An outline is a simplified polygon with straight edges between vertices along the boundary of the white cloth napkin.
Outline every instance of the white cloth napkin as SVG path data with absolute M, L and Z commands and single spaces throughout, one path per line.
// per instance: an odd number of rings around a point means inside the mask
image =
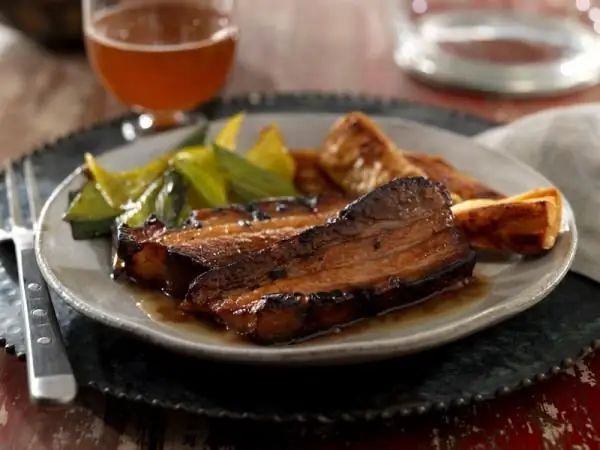
M 572 270 L 600 282 L 600 103 L 551 109 L 522 118 L 512 123 L 484 132 L 474 138 L 482 144 L 518 158 L 541 173 L 557 186 L 569 201 L 573 209 L 579 233 L 579 243 Z

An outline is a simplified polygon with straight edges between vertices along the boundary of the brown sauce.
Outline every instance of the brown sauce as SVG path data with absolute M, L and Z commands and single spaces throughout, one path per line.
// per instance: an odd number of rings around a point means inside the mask
M 152 320 L 162 325 L 170 327 L 187 334 L 192 334 L 202 339 L 208 339 L 216 341 L 227 341 L 228 343 L 251 344 L 242 337 L 219 326 L 207 320 L 202 320 L 184 312 L 179 309 L 177 301 L 161 292 L 138 288 L 133 288 L 136 289 L 137 306 Z
M 384 314 L 358 321 L 335 331 L 305 339 L 292 345 L 308 345 L 318 342 L 328 342 L 347 337 L 351 334 L 360 334 L 373 330 L 390 329 L 417 324 L 429 320 L 453 314 L 464 308 L 471 307 L 485 299 L 491 290 L 491 284 L 485 276 L 477 275 L 472 282 L 462 287 L 447 291 L 414 304 L 390 311 Z M 158 292 L 144 290 L 140 291 L 138 306 L 152 320 L 163 325 L 175 328 L 183 332 L 195 334 L 199 337 L 246 345 L 255 345 L 234 333 L 223 329 L 212 323 L 198 319 L 179 310 L 176 301 Z
M 411 304 L 394 309 L 377 316 L 359 320 L 332 332 L 324 333 L 297 343 L 296 345 L 308 345 L 317 342 L 321 343 L 332 342 L 341 338 L 346 338 L 350 335 L 357 335 L 376 330 L 385 331 L 413 325 L 437 318 L 453 314 L 464 308 L 472 307 L 485 299 L 491 291 L 491 284 L 484 276 L 476 276 L 470 283 L 459 288 L 455 288 Z

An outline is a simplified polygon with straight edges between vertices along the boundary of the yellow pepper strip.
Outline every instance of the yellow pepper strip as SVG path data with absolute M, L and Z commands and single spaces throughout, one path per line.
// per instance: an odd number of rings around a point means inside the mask
M 275 125 L 271 125 L 262 131 L 256 143 L 246 155 L 246 158 L 255 165 L 269 171 L 276 173 L 283 178 L 287 180 L 293 180 L 295 173 L 295 163 L 286 146 L 279 128 Z
M 166 154 L 159 158 L 151 161 L 143 167 L 121 172 L 110 172 L 99 164 L 92 154 L 86 153 L 85 160 L 88 168 L 92 175 L 97 188 L 111 207 L 116 208 L 124 209 L 129 202 L 137 200 L 151 183 L 163 174 L 168 167 L 171 154 Z
M 214 142 L 221 147 L 230 150 L 235 151 L 237 146 L 237 142 L 240 130 L 246 115 L 243 111 L 230 117 L 217 135 Z
M 194 191 L 203 202 L 209 207 L 220 206 L 228 203 L 227 189 L 228 185 L 226 177 L 222 172 L 219 166 L 212 148 L 200 147 L 189 147 L 178 152 L 173 159 L 172 163 L 175 169 L 181 176 L 185 178 Z

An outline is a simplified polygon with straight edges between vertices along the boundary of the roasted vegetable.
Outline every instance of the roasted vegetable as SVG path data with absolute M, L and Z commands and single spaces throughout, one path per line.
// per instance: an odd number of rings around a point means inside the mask
M 187 218 L 192 209 L 196 204 L 192 205 L 190 196 L 187 191 L 188 187 L 180 175 L 174 170 L 169 170 L 163 176 L 152 183 L 133 206 L 120 217 L 119 221 L 124 224 L 131 227 L 137 227 L 143 225 L 146 220 L 152 215 L 156 216 L 166 227 L 174 227 L 182 224 Z
M 171 156 L 174 151 L 184 147 L 204 144 L 206 138 L 207 126 L 203 124 L 159 159 L 152 161 L 143 167 L 124 172 L 112 173 L 103 168 L 91 154 L 85 154 L 87 165 L 84 170 L 84 175 L 88 181 L 81 190 L 70 194 L 69 205 L 63 219 L 70 224 L 73 238 L 77 240 L 81 240 L 110 235 L 116 219 L 123 214 L 137 218 L 135 210 L 140 208 L 139 204 L 134 203 L 155 180 L 159 179 L 168 167 Z M 128 211 L 133 207 L 134 211 Z
M 85 240 L 103 236 L 110 235 L 115 218 L 122 212 L 120 210 L 110 207 L 106 202 L 104 198 L 92 183 L 88 183 L 79 191 L 69 193 L 69 206 L 62 219 L 70 224 L 72 233 L 73 239 L 78 240 Z
M 261 132 L 260 136 L 257 142 L 253 147 L 246 155 L 247 160 L 259 167 L 277 174 L 282 178 L 290 181 L 294 179 L 295 171 L 295 164 L 294 160 L 288 151 L 278 126 L 272 125 Z
M 239 133 L 245 116 L 243 112 L 231 117 L 214 139 L 219 150 L 205 145 L 207 126 L 201 126 L 163 155 L 142 167 L 120 172 L 109 172 L 90 154 L 84 155 L 87 165 L 84 173 L 88 181 L 81 193 L 69 207 L 64 219 L 72 224 L 86 222 L 86 227 L 74 230 L 74 237 L 84 239 L 89 237 L 109 234 L 115 218 L 131 226 L 143 223 L 150 214 L 155 214 L 167 226 L 176 226 L 183 223 L 194 208 L 214 207 L 229 204 L 231 200 L 246 202 L 266 197 L 296 195 L 296 191 L 291 181 L 294 174 L 294 162 L 287 152 L 281 136 L 274 126 L 263 132 L 256 146 L 250 153 L 250 159 L 259 162 L 256 166 L 229 150 L 235 150 Z M 81 218 L 81 211 L 92 211 L 99 219 Z M 216 151 L 221 151 L 229 155 L 217 158 Z M 275 173 L 260 168 L 273 169 Z
M 324 170 L 319 166 L 319 158 L 320 150 L 307 148 L 309 149 L 294 149 L 290 150 L 290 155 L 294 160 L 295 167 L 294 184 L 300 191 L 306 194 L 317 194 L 334 192 L 339 193 L 343 192 L 341 188 L 332 181 Z
M 181 176 L 174 170 L 170 170 L 164 176 L 164 181 L 162 187 L 157 196 L 155 203 L 154 212 L 161 222 L 168 227 L 172 227 L 180 225 L 185 219 L 181 217 L 184 210 L 191 211 L 191 205 L 186 204 L 189 200 L 187 193 L 188 187 Z
M 245 118 L 245 112 L 240 112 L 229 118 L 226 123 L 214 139 L 214 142 L 221 147 L 235 152 L 237 145 L 237 141 L 241 127 Z
M 173 165 L 176 171 L 186 180 L 202 202 L 204 207 L 211 207 L 228 204 L 227 189 L 227 181 L 225 176 L 221 171 L 212 148 L 202 147 L 195 147 L 182 150 L 173 158 Z
M 176 145 L 175 145 L 171 151 L 171 153 L 185 148 L 197 146 L 202 146 L 206 144 L 206 140 L 208 128 L 208 124 L 204 123 L 199 126 L 191 133 L 185 138 Z
M 299 196 L 299 194 L 292 182 L 282 178 L 278 175 L 274 173 L 260 168 L 251 163 L 241 156 L 214 145 L 213 150 L 218 164 L 229 182 L 236 199 L 238 199 L 244 203 L 258 200 L 263 198 L 274 197 Z
M 92 175 L 97 188 L 111 207 L 124 210 L 128 209 L 128 203 L 135 200 L 142 195 L 151 183 L 161 176 L 169 166 L 170 154 L 166 154 L 157 159 L 151 161 L 143 167 L 123 172 L 110 172 L 100 165 L 91 154 L 86 153 L 85 158 L 89 170 Z
M 425 176 L 424 172 L 408 161 L 378 125 L 365 114 L 358 112 L 352 112 L 338 120 L 329 131 L 322 145 L 322 151 L 319 156 L 320 165 L 334 182 L 344 189 L 349 195 L 363 195 L 396 178 L 419 176 Z
M 111 208 L 128 209 L 129 203 L 137 200 L 148 187 L 168 169 L 171 159 L 176 151 L 186 147 L 203 145 L 206 139 L 207 125 L 203 124 L 189 135 L 160 157 L 149 162 L 145 166 L 122 172 L 110 172 L 99 164 L 92 154 L 86 153 L 85 158 L 87 165 L 87 174 L 95 184 L 97 188 Z
M 480 199 L 468 200 L 452 207 L 456 223 L 464 232 L 474 248 L 504 252 L 510 252 L 530 256 L 541 254 L 553 248 L 560 232 L 562 217 L 562 199 L 559 191 L 554 187 L 531 190 L 522 194 L 502 199 Z
M 164 184 L 164 178 L 161 177 L 155 180 L 138 199 L 133 206 L 120 217 L 119 221 L 131 227 L 138 227 L 142 225 L 151 214 L 155 212 L 156 200 Z
M 434 181 L 443 183 L 451 192 L 456 204 L 461 201 L 482 198 L 499 199 L 505 196 L 485 185 L 478 180 L 471 177 L 459 171 L 449 163 L 446 159 L 439 155 L 433 155 L 420 152 L 404 152 L 404 156 L 409 162 L 423 171 L 428 178 Z
M 185 199 L 182 208 L 179 213 L 177 220 L 177 225 L 183 225 L 187 220 L 192 212 L 192 211 L 204 208 L 206 204 L 203 200 L 201 200 L 189 183 L 182 177 L 179 178 L 183 181 Z
M 120 210 L 109 206 L 101 194 L 92 183 L 88 183 L 80 190 L 75 192 L 73 197 L 70 202 L 67 210 L 62 219 L 68 221 L 77 221 L 102 219 L 119 216 Z

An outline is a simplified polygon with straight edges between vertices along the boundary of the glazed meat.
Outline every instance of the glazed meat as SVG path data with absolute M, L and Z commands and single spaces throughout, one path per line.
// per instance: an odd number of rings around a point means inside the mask
M 454 224 L 449 193 L 442 185 L 420 177 L 396 179 L 357 199 L 323 224 L 313 226 L 291 237 L 281 240 L 262 250 L 247 252 L 228 265 L 220 265 L 195 279 L 181 307 L 186 311 L 210 316 L 231 329 L 263 344 L 289 341 L 320 332 L 397 307 L 415 302 L 469 280 L 475 264 L 474 254 L 463 234 Z
M 161 290 L 176 298 L 182 298 L 195 277 L 215 266 L 232 262 L 244 252 L 259 250 L 273 243 L 297 234 L 308 227 L 324 222 L 347 204 L 345 197 L 334 195 L 325 195 L 291 199 L 266 200 L 245 206 L 237 205 L 216 209 L 203 209 L 192 212 L 187 225 L 182 229 L 168 229 L 157 219 L 149 219 L 143 227 L 135 228 L 120 226 L 116 235 L 115 251 L 118 262 L 115 271 L 115 277 L 125 277 L 144 287 Z

